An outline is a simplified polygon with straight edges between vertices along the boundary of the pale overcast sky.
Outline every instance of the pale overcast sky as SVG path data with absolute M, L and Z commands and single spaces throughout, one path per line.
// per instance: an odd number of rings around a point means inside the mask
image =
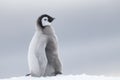
M 68 75 L 71 74 L 80 74 L 84 73 L 92 75 L 105 75 L 120 76 L 120 0 L 0 0 L 0 78 L 7 77 L 18 76 L 22 76 L 29 72 L 28 70 L 27 57 L 27 53 L 29 44 L 35 31 L 36 19 L 41 15 L 45 13 L 50 15 L 56 18 L 52 25 L 55 29 L 57 35 L 58 35 L 60 50 L 60 54 L 63 65 L 63 73 Z

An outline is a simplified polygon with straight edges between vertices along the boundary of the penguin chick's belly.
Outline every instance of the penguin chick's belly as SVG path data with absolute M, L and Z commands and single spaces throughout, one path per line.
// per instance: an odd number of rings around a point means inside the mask
M 30 72 L 32 76 L 37 76 L 35 77 L 43 76 L 44 75 L 47 64 L 47 60 L 45 52 L 45 39 L 39 39 L 39 36 L 35 34 L 31 42 L 29 47 L 28 58 Z

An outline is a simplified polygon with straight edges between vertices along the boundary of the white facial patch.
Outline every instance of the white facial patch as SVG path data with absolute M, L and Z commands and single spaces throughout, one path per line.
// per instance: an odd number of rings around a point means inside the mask
M 42 20 L 42 25 L 45 26 L 50 26 L 51 24 L 48 20 L 48 18 L 47 17 L 43 17 Z

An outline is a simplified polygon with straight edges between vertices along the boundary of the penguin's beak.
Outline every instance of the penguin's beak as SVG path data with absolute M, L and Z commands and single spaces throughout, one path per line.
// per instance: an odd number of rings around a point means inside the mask
M 56 18 L 52 18 L 51 23 L 54 19 Z
M 52 16 L 49 20 L 49 22 L 51 22 L 56 18 L 52 18 Z

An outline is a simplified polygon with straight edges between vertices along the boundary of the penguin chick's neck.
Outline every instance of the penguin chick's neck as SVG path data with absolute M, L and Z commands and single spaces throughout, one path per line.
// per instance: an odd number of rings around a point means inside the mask
M 36 31 L 41 32 L 43 34 L 47 35 L 51 35 L 55 34 L 55 33 L 54 29 L 50 26 L 45 26 L 47 27 L 43 28 L 39 26 L 37 26 Z

